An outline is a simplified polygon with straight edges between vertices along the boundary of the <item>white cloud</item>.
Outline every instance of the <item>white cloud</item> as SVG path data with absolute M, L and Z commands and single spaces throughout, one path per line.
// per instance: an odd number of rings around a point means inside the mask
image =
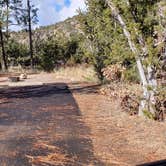
M 38 17 L 39 15 L 39 24 L 41 25 L 45 25 L 52 24 L 59 21 L 59 17 L 57 12 L 55 8 L 55 0 L 49 0 L 49 4 L 47 0 L 43 0 L 43 1 L 39 3 L 40 4 L 36 6 L 39 8 Z M 62 2 L 59 2 L 59 0 L 58 1 L 57 3 L 59 3 L 58 4 Z
M 77 14 L 77 9 L 82 8 L 80 9 L 85 9 L 85 5 L 84 0 L 71 0 L 71 5 L 68 7 L 64 6 L 64 8 L 59 12 L 60 18 L 61 21 L 67 19 L 65 18 L 71 17 Z
M 65 1 L 63 0 L 36 0 L 38 1 L 33 0 L 35 1 L 35 5 L 39 8 L 38 17 L 39 15 L 39 24 L 42 25 L 46 25 L 53 24 L 57 22 L 62 21 L 69 17 L 71 17 L 77 14 L 76 10 L 79 8 L 85 9 L 85 5 L 84 0 L 70 0 L 71 4 L 67 7 L 66 5 L 65 7 Z M 62 10 L 56 11 L 56 5 L 60 5 Z

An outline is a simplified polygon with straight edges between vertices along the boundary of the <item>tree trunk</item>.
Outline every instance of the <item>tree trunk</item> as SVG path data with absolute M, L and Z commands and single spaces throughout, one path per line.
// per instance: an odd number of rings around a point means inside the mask
M 9 0 L 7 0 L 6 3 L 7 12 L 6 25 L 6 35 L 7 43 L 8 45 L 9 37 Z M 8 66 L 8 56 L 6 53 L 6 62 Z
M 7 14 L 6 23 L 6 30 L 7 40 L 8 42 L 9 36 L 9 1 L 7 0 L 6 3 Z
M 0 41 L 2 53 L 1 63 L 2 71 L 6 71 L 8 68 L 6 59 L 6 55 L 5 50 L 3 36 L 2 27 L 0 27 Z
M 151 73 L 149 69 L 149 75 L 148 80 L 145 74 L 145 73 L 140 56 L 139 50 L 136 47 L 135 43 L 132 41 L 130 32 L 129 32 L 125 23 L 115 6 L 111 1 L 112 0 L 106 0 L 106 2 L 110 8 L 114 17 L 119 23 L 123 30 L 123 32 L 128 41 L 129 46 L 131 50 L 134 54 L 136 58 L 136 62 L 139 73 L 140 78 L 143 86 L 143 98 L 140 103 L 139 114 L 140 116 L 144 116 L 144 111 L 150 111 L 154 116 L 154 111 L 152 111 L 153 109 L 152 105 L 154 104 L 155 100 L 154 102 L 154 92 L 148 90 L 148 85 L 154 85 L 155 82 L 155 86 L 157 85 L 155 81 L 154 80 L 154 76 L 153 79 L 150 79 L 152 73 Z
M 35 68 L 34 67 L 33 51 L 33 47 L 32 32 L 31 17 L 31 11 L 30 0 L 27 0 L 28 14 L 28 20 L 29 34 L 29 41 L 30 51 L 31 65 L 31 69 Z
M 155 75 L 155 72 L 153 68 L 149 65 L 147 68 L 148 74 L 148 82 L 150 87 L 149 90 L 150 88 L 149 92 L 150 94 L 149 98 L 150 102 L 149 109 L 152 114 L 155 114 L 155 110 L 156 112 L 155 107 L 156 102 L 155 95 L 157 88 L 157 83 Z

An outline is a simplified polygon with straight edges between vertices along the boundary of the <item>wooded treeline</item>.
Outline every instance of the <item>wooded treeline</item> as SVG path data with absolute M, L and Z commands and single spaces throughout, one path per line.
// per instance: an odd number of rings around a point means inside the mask
M 0 66 L 2 71 L 7 71 L 9 63 L 10 55 L 9 56 L 8 51 L 11 51 L 9 47 L 10 37 L 10 30 L 9 32 L 10 27 L 14 25 L 16 27 L 26 28 L 28 30 L 29 34 L 29 54 L 31 58 L 31 66 L 33 69 L 33 51 L 32 32 L 32 24 L 37 22 L 37 11 L 38 9 L 33 5 L 31 5 L 30 0 L 28 0 L 26 1 L 27 5 L 25 5 L 23 0 L 0 0 L 0 34 L 1 54 L 1 64 Z

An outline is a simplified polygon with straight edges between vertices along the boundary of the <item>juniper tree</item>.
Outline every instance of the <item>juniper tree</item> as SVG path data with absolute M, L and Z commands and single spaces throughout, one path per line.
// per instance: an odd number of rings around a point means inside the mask
M 87 10 L 86 12 L 78 12 L 80 13 L 79 18 L 83 32 L 87 38 L 87 42 L 89 43 L 87 47 L 89 50 L 89 54 L 90 59 L 96 70 L 100 79 L 103 79 L 103 75 L 102 70 L 104 67 L 110 64 L 119 63 L 123 63 L 125 59 L 128 59 L 131 54 L 128 48 L 126 48 L 126 39 L 120 34 L 122 34 L 122 30 L 120 29 L 119 25 L 114 22 L 114 21 L 110 19 L 111 11 L 103 0 L 86 0 Z
M 81 15 L 83 26 L 82 26 L 85 33 L 89 37 L 93 54 L 92 58 L 94 58 L 96 63 L 103 62 L 109 59 L 113 59 L 108 63 L 111 63 L 115 59 L 117 60 L 115 62 L 119 61 L 123 61 L 128 54 L 128 58 L 135 58 L 135 63 L 137 66 L 138 71 L 142 85 L 143 91 L 143 97 L 140 104 L 140 115 L 146 115 L 151 118 L 155 118 L 155 104 L 156 102 L 155 97 L 155 93 L 157 89 L 156 73 L 158 69 L 159 59 L 161 48 L 164 43 L 164 40 L 158 40 L 161 42 L 156 42 L 161 34 L 164 34 L 164 27 L 161 31 L 161 21 L 158 17 L 161 10 L 161 2 L 164 7 L 165 4 L 163 0 L 146 0 L 148 1 L 137 0 L 86 0 L 87 7 L 87 11 Z M 162 22 L 165 15 L 162 11 Z M 100 61 L 96 61 L 97 58 Z M 129 53 L 129 49 L 131 50 Z

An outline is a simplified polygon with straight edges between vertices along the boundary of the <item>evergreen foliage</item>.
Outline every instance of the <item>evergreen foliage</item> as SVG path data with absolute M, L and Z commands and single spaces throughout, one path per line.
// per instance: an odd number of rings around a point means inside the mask
M 8 63 L 13 66 L 22 65 L 22 66 L 26 66 L 30 65 L 30 59 L 28 55 L 28 47 L 26 45 L 18 43 L 18 42 L 14 40 L 10 40 L 8 43 L 6 50 L 6 52 L 8 56 Z
M 82 29 L 84 33 L 87 38 L 86 40 L 90 43 L 90 48 L 89 46 L 87 52 L 89 52 L 91 62 L 94 66 L 98 74 L 98 77 L 102 80 L 103 78 L 102 69 L 109 65 L 117 63 L 119 63 L 123 64 L 126 60 L 130 63 L 134 62 L 130 60 L 132 56 L 132 55 L 127 46 L 127 44 L 126 40 L 122 34 L 122 30 L 119 25 L 114 22 L 115 21 L 110 19 L 111 15 L 111 12 L 104 1 L 100 0 L 88 0 L 86 1 L 87 7 L 88 7 L 87 12 L 82 12 L 80 11 L 79 19 L 82 26 Z

